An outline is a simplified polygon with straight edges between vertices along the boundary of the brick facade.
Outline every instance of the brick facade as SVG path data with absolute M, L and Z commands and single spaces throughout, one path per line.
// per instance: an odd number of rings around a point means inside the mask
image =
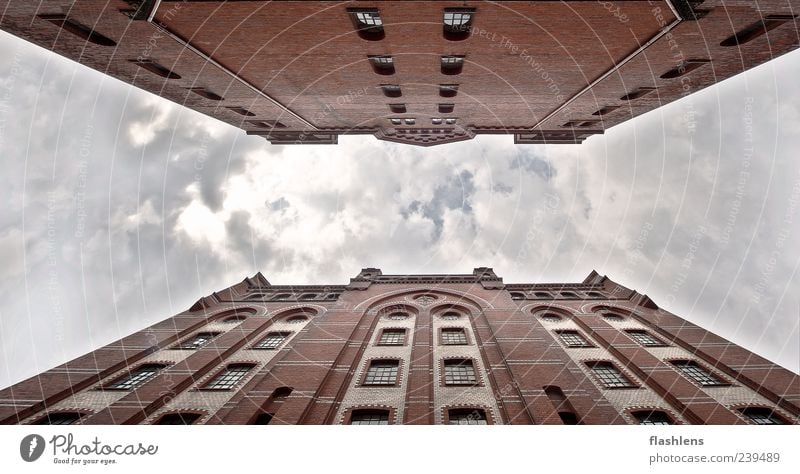
M 797 0 L 505 1 L 307 1 L 45 0 L 34 2 L 0 0 L 0 28 L 83 64 L 279 144 L 332 144 L 340 134 L 371 134 L 382 140 L 426 146 L 471 139 L 478 134 L 513 134 L 516 143 L 578 143 L 592 135 L 798 48 Z M 453 8 L 473 13 L 464 35 L 447 36 L 443 14 Z M 367 8 L 380 17 L 382 32 L 374 36 L 358 30 L 352 15 Z M 458 74 L 445 74 L 440 65 L 443 56 L 462 56 L 464 62 Z M 376 71 L 370 57 L 392 56 L 392 68 Z M 400 96 L 388 97 L 381 87 L 386 84 L 400 86 Z M 440 93 L 441 85 L 458 84 L 455 96 Z
M 32 378 L 0 391 L 0 423 L 35 423 L 59 413 L 79 413 L 83 424 L 151 424 L 170 414 L 195 415 L 197 424 L 345 424 L 365 413 L 385 415 L 391 424 L 442 424 L 464 413 L 492 424 L 637 424 L 642 412 L 659 412 L 675 424 L 743 424 L 753 421 L 740 410 L 757 407 L 777 421 L 796 424 L 800 419 L 800 377 L 660 308 L 648 298 L 593 272 L 580 284 L 506 284 L 489 268 L 476 268 L 471 275 L 383 275 L 379 269 L 364 269 L 346 285 L 273 286 L 260 274 L 200 300 L 187 310 L 137 333 Z M 371 362 L 390 361 L 396 365 L 396 377 L 381 385 L 365 383 Z M 123 391 L 113 386 L 144 366 L 157 364 L 162 367 L 154 377 Z M 445 365 L 467 361 L 475 378 L 456 385 L 446 383 Z M 207 384 L 237 365 L 247 372 L 228 387 L 209 388 Z M 705 385 L 683 374 L 675 362 L 690 362 L 714 378 Z M 620 376 L 624 386 L 610 387 L 591 365 L 604 364 Z M 381 346 L 380 337 L 386 329 L 405 330 L 401 340 Z M 445 328 L 462 330 L 465 337 L 446 345 L 440 332 Z M 200 332 L 211 339 L 195 349 L 185 346 Z M 258 348 L 267 335 L 279 336 L 268 348 Z M 560 336 L 565 331 L 579 335 L 577 340 Z

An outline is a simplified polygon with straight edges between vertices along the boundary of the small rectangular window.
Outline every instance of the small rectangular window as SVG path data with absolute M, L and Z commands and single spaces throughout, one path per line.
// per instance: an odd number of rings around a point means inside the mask
M 642 330 L 630 330 L 626 331 L 628 335 L 638 343 L 643 346 L 653 347 L 666 346 L 663 342 L 658 339 L 654 337 L 646 331 Z
M 389 425 L 389 412 L 384 410 L 356 410 L 352 413 L 350 425 Z
M 288 337 L 289 333 L 274 332 L 269 334 L 252 348 L 259 349 L 266 349 L 271 350 L 279 348 Z
M 558 331 L 558 335 L 564 344 L 569 347 L 593 347 L 588 342 L 581 334 L 576 331 Z
M 441 84 L 439 87 L 439 93 L 441 97 L 454 97 L 458 94 L 459 84 Z
M 389 104 L 389 107 L 392 113 L 406 113 L 407 109 L 405 104 Z
M 211 389 L 229 389 L 233 387 L 246 376 L 246 375 L 252 367 L 248 365 L 230 365 L 202 388 Z
M 682 373 L 687 377 L 693 380 L 697 383 L 704 386 L 709 386 L 720 385 L 721 381 L 706 371 L 695 362 L 693 361 L 673 361 L 672 364 Z
M 198 349 L 205 345 L 218 335 L 218 333 L 207 332 L 203 332 L 195 335 L 191 338 L 185 341 L 174 347 L 174 349 L 193 350 Z
M 443 74 L 450 75 L 460 74 L 462 70 L 464 63 L 464 56 L 460 55 L 448 55 L 441 57 L 441 71 Z
M 442 344 L 447 345 L 464 345 L 468 344 L 466 335 L 464 329 L 458 328 L 442 328 L 441 334 Z
M 450 425 L 486 425 L 487 421 L 485 411 L 481 409 L 453 409 L 448 411 L 448 421 Z
M 382 332 L 378 345 L 403 345 L 405 341 L 405 330 L 401 329 L 387 329 Z
M 396 383 L 399 365 L 399 361 L 373 361 L 369 367 L 363 385 L 393 385 Z
M 606 362 L 597 362 L 588 364 L 595 375 L 607 388 L 625 388 L 634 387 L 634 385 L 615 367 L 610 363 Z
M 463 360 L 455 359 L 453 360 L 446 360 L 444 363 L 444 380 L 446 385 L 474 385 L 477 381 L 473 364 L 471 360 Z
M 156 376 L 160 370 L 165 367 L 162 365 L 143 365 L 131 372 L 129 374 L 118 379 L 107 387 L 112 389 L 129 390 L 140 386 Z

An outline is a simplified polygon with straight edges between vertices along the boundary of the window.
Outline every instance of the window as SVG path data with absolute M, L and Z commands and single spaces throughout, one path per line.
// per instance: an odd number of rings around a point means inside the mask
M 70 18 L 62 14 L 41 14 L 38 18 L 48 21 L 66 31 L 82 38 L 87 41 L 100 46 L 116 46 L 117 43 L 113 40 Z
M 400 85 L 386 84 L 382 84 L 381 87 L 383 92 L 386 97 L 390 97 L 394 98 L 402 96 L 402 91 Z
M 467 338 L 464 329 L 460 328 L 443 328 L 441 332 L 441 336 L 442 344 L 447 345 L 464 345 L 468 344 Z
M 441 103 L 439 104 L 438 105 L 438 109 L 439 113 L 453 113 L 455 104 L 449 103 Z
M 278 294 L 273 297 L 272 300 L 276 301 L 280 301 L 287 300 L 289 299 L 291 295 L 286 293 L 280 293 L 282 294 Z
M 238 324 L 242 322 L 246 319 L 246 316 L 240 315 L 236 315 L 224 319 L 221 323 L 228 324 Z
M 385 329 L 381 334 L 378 345 L 403 345 L 405 341 L 405 329 Z
M 286 322 L 292 324 L 299 324 L 304 322 L 308 320 L 308 318 L 304 316 L 298 315 L 297 316 L 293 316 L 286 319 Z
M 629 101 L 637 99 L 643 97 L 648 94 L 656 90 L 656 87 L 640 87 L 632 91 L 621 97 L 620 100 Z
M 484 410 L 480 409 L 452 409 L 448 411 L 449 425 L 487 425 L 487 418 Z
M 551 296 L 549 293 L 543 292 L 534 292 L 535 297 L 540 298 L 551 298 Z
M 753 40 L 760 36 L 765 34 L 769 31 L 780 26 L 785 23 L 794 19 L 796 15 L 769 15 L 752 24 L 728 38 L 722 41 L 720 45 L 726 47 L 741 45 Z
M 375 73 L 383 75 L 390 75 L 395 73 L 394 61 L 392 56 L 384 55 L 379 56 L 369 56 L 369 60 L 372 66 Z
M 448 55 L 441 57 L 441 73 L 447 75 L 456 75 L 461 73 L 463 68 L 464 60 L 464 56 L 458 55 Z
M 233 387 L 245 377 L 245 376 L 253 366 L 251 365 L 231 365 L 226 368 L 203 387 L 205 389 L 229 389 Z
M 363 383 L 363 385 L 395 385 L 397 378 L 399 362 L 395 360 L 382 360 L 380 361 L 373 361 L 370 365 Z
M 584 337 L 576 331 L 558 331 L 558 335 L 565 345 L 569 347 L 592 347 L 592 345 L 588 343 Z
M 31 424 L 40 425 L 66 425 L 77 424 L 84 415 L 83 413 L 73 412 L 52 412 L 41 418 L 33 423 Z
M 604 298 L 604 297 L 601 293 L 597 292 L 587 292 L 587 294 L 589 297 L 596 298 Z
M 210 91 L 203 87 L 190 87 L 189 90 L 202 97 L 211 100 L 218 101 L 222 101 L 223 97 L 211 91 Z
M 190 413 L 175 413 L 162 416 L 155 424 L 160 425 L 190 425 L 195 423 L 200 418 L 200 414 Z
M 404 121 L 405 124 L 408 125 L 414 125 L 415 123 L 415 119 L 413 118 L 405 118 Z
M 378 9 L 347 9 L 360 37 L 365 40 L 372 41 L 382 40 L 385 36 L 382 20 Z
M 458 313 L 454 312 L 446 312 L 440 317 L 444 320 L 455 320 L 459 319 L 460 315 Z
M 444 361 L 444 380 L 446 385 L 471 385 L 476 384 L 477 380 L 473 364 L 471 360 L 455 359 Z
M 619 106 L 606 106 L 599 109 L 592 114 L 592 115 L 603 116 L 608 114 L 621 107 Z
M 206 344 L 219 334 L 214 332 L 203 332 L 197 334 L 176 346 L 172 349 L 182 349 L 191 350 L 198 349 Z
M 431 121 L 432 124 L 437 125 L 441 125 L 443 122 L 444 121 L 440 118 L 432 118 Z
M 169 79 L 181 79 L 182 76 L 159 64 L 148 59 L 143 59 L 141 60 L 130 60 L 135 64 L 140 67 L 152 73 L 164 78 Z
M 394 118 L 390 119 L 390 120 L 393 125 L 402 125 L 402 123 L 403 123 L 401 119 Z
M 385 410 L 353 410 L 350 423 L 352 425 L 389 425 L 389 411 Z
M 738 410 L 751 422 L 758 425 L 773 425 L 786 424 L 784 420 L 780 417 L 771 409 L 760 407 L 749 407 Z
M 226 108 L 238 114 L 251 117 L 257 115 L 242 107 L 234 106 L 228 106 Z
M 405 104 L 389 104 L 389 107 L 392 113 L 406 113 L 407 109 Z
M 573 292 L 565 291 L 567 292 L 562 292 L 560 293 L 561 297 L 568 298 L 577 298 L 577 295 Z
M 638 421 L 640 425 L 669 425 L 673 424 L 670 418 L 662 411 L 640 411 L 632 413 L 632 414 Z
M 255 349 L 262 349 L 273 350 L 279 348 L 286 339 L 291 333 L 279 332 L 273 332 L 266 334 L 268 335 L 255 345 L 252 347 Z
M 317 298 L 319 296 L 315 293 L 308 293 L 300 296 L 299 300 L 312 300 Z
M 388 319 L 393 320 L 404 320 L 408 318 L 408 314 L 400 312 L 396 312 L 391 314 L 388 316 Z
M 611 313 L 607 313 L 602 315 L 605 320 L 615 322 L 620 322 L 624 320 L 625 319 L 621 316 L 616 314 Z
M 625 332 L 633 339 L 642 346 L 657 347 L 666 345 L 662 341 L 656 338 L 644 330 L 629 330 Z
M 693 71 L 710 62 L 710 60 L 706 59 L 689 59 L 678 66 L 665 73 L 660 76 L 663 79 L 670 79 L 680 77 L 685 75 Z
M 614 365 L 609 362 L 596 362 L 587 364 L 598 379 L 608 388 L 624 388 L 635 387 Z
M 512 299 L 515 300 L 522 300 L 526 297 L 524 293 L 518 292 L 511 292 L 510 294 Z
M 439 95 L 442 97 L 454 97 L 458 94 L 459 84 L 443 84 L 439 86 Z
M 246 122 L 258 128 L 268 129 L 283 128 L 287 128 L 287 126 L 280 121 L 272 120 L 246 120 Z
M 119 378 L 107 387 L 111 389 L 130 390 L 139 386 L 145 383 L 157 375 L 157 373 L 165 367 L 164 365 L 148 364 L 139 367 L 124 376 Z
M 446 8 L 443 13 L 443 34 L 446 39 L 452 41 L 459 41 L 467 39 L 470 34 L 475 10 L 470 8 Z
M 553 313 L 544 313 L 541 317 L 542 320 L 549 322 L 557 322 L 561 321 L 562 318 L 558 315 Z
M 683 360 L 679 361 L 673 361 L 671 362 L 683 375 L 697 383 L 704 386 L 711 386 L 724 384 L 721 381 L 698 365 L 696 362 L 688 360 Z
M 457 120 L 456 118 L 446 118 L 445 120 L 445 124 L 455 124 Z

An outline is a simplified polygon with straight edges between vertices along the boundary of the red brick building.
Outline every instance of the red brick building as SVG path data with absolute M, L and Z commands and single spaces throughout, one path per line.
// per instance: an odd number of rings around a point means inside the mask
M 657 306 L 648 298 L 593 272 L 580 284 L 506 284 L 489 268 L 477 268 L 469 275 L 383 275 L 379 269 L 364 269 L 346 285 L 273 286 L 260 274 L 199 300 L 191 308 L 146 329 L 37 376 L 0 391 L 0 423 L 176 424 L 455 424 L 796 424 L 800 418 L 800 377 Z
M 83 64 L 279 144 L 336 143 L 339 134 L 372 134 L 379 139 L 426 146 L 470 139 L 478 134 L 513 134 L 516 143 L 578 143 L 589 136 L 797 48 L 799 0 L 502 1 L 320 1 L 46 0 L 31 2 L 0 0 L 0 28 Z

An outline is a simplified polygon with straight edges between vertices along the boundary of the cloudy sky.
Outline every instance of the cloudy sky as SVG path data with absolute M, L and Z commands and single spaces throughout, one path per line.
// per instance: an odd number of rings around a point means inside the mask
M 129 86 L 0 31 L 0 343 L 0 388 L 15 383 L 186 309 L 194 300 L 262 271 L 273 284 L 344 284 L 364 266 L 381 267 L 385 273 L 467 273 L 477 266 L 490 266 L 508 282 L 579 282 L 593 269 L 652 297 L 659 305 L 793 370 L 800 370 L 799 298 L 800 203 L 800 52 L 795 52 L 612 129 L 577 146 L 514 146 L 511 137 L 480 137 L 472 141 L 426 149 L 378 141 L 371 137 L 341 137 L 339 146 L 279 146 Z

